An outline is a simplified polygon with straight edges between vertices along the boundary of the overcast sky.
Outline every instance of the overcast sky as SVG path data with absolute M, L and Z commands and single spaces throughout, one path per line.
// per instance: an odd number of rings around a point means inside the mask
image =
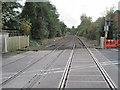
M 120 0 L 49 0 L 50 2 L 56 6 L 57 10 L 60 15 L 60 17 L 59 17 L 61 21 L 63 21 L 67 26 L 71 28 L 72 26 L 76 26 L 75 27 L 79 25 L 80 23 L 80 16 L 84 13 L 88 16 L 92 17 L 93 22 L 94 21 L 99 17 L 103 16 L 106 10 L 106 8 L 110 9 L 110 7 L 115 6 L 117 10 L 118 8 L 118 3 Z
M 48 0 L 54 5 L 55 5 L 60 16 L 59 19 L 62 21 L 70 28 L 73 26 L 77 27 L 80 23 L 80 16 L 84 13 L 88 16 L 92 17 L 93 22 L 94 21 L 99 17 L 103 16 L 105 14 L 107 7 L 109 10 L 111 6 L 112 7 L 115 6 L 116 8 L 114 9 L 118 10 L 118 3 L 120 0 Z M 22 4 L 23 3 L 27 0 L 22 0 Z M 38 1 L 43 1 L 41 0 L 35 0 Z

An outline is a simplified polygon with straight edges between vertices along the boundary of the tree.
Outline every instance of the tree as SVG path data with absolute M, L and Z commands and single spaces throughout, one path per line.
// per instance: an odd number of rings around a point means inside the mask
M 26 2 L 24 7 L 23 8 L 22 12 L 20 16 L 20 17 L 30 21 L 31 23 L 35 23 L 34 22 L 36 19 L 36 13 L 37 15 L 36 10 L 36 3 L 34 2 Z
M 47 26 L 48 28 L 49 34 L 49 38 L 51 38 L 57 36 L 61 36 L 61 32 L 59 20 L 58 18 L 59 16 L 56 9 L 53 5 L 48 2 L 44 4 L 45 15 L 45 19 L 48 24 Z
M 31 25 L 30 21 L 25 21 L 27 20 L 23 19 L 20 24 L 19 29 L 22 35 L 23 33 L 23 35 L 26 34 L 24 35 L 29 35 L 31 29 Z
M 2 5 L 2 17 L 3 29 L 17 29 L 17 28 L 19 24 L 19 20 L 18 16 L 20 13 L 20 12 L 15 10 L 15 9 L 23 7 L 17 2 L 3 2 Z
M 105 21 L 105 17 L 99 17 L 95 22 L 97 29 L 97 34 L 96 39 L 99 40 L 101 36 L 104 37 L 105 35 L 104 29 Z
M 62 36 L 64 36 L 66 34 L 67 30 L 67 26 L 62 22 L 60 22 L 60 27 Z
M 34 39 L 39 39 L 50 38 L 62 36 L 62 34 L 65 34 L 65 30 L 66 26 L 58 20 L 59 14 L 57 12 L 56 7 L 49 2 L 26 2 L 25 5 L 22 10 L 22 13 L 18 14 L 15 19 L 16 21 L 14 22 L 13 19 L 10 18 L 7 22 L 8 23 L 5 23 L 7 27 L 20 26 L 15 28 L 20 29 L 21 34 L 28 34 L 26 35 L 30 34 L 31 38 Z M 7 17 L 6 21 L 8 19 Z M 16 25 L 17 23 L 19 25 Z M 12 24 L 16 24 L 14 25 Z
M 116 32 L 114 32 L 116 28 L 115 25 L 115 19 L 114 21 L 115 13 L 115 7 L 114 6 L 109 9 L 111 10 L 107 10 L 106 13 L 107 13 L 106 18 L 110 19 L 111 20 L 112 20 L 110 25 L 108 33 L 108 37 L 106 38 L 110 39 L 113 39 L 113 34 Z
M 81 20 L 81 24 L 78 26 L 77 31 L 77 35 L 83 36 L 87 37 L 89 33 L 90 27 L 92 23 L 92 18 L 91 17 L 87 17 L 86 14 L 83 14 L 80 19 Z
M 75 35 L 76 34 L 76 30 L 74 26 L 73 25 L 70 31 L 72 35 Z
M 81 23 L 77 28 L 77 35 L 83 36 L 88 38 L 89 39 L 94 39 L 99 40 L 102 35 L 104 38 L 105 34 L 104 29 L 105 22 L 105 17 L 106 17 L 107 18 L 112 20 L 112 22 L 110 26 L 110 29 L 108 33 L 108 39 L 112 39 L 113 37 L 113 32 L 114 34 L 113 30 L 114 32 L 116 28 L 114 25 L 115 23 L 114 18 L 115 14 L 114 13 L 115 11 L 113 6 L 112 8 L 109 8 L 111 9 L 106 11 L 106 15 L 102 17 L 100 17 L 94 22 L 92 22 L 92 18 L 91 17 L 87 17 L 86 14 L 84 14 L 80 17 Z

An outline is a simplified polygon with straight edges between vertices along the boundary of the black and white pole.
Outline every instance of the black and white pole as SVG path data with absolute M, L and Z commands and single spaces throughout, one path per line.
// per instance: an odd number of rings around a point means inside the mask
M 106 17 L 105 19 L 105 24 L 104 28 L 105 34 L 105 39 L 108 37 L 108 33 L 110 24 L 108 19 Z

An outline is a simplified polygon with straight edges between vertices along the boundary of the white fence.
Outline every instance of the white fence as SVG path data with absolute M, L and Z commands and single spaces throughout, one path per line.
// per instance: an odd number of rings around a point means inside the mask
M 13 37 L 2 37 L 2 52 L 5 52 L 14 51 L 18 49 L 22 49 L 22 48 L 30 46 L 29 45 L 29 36 L 15 36 Z

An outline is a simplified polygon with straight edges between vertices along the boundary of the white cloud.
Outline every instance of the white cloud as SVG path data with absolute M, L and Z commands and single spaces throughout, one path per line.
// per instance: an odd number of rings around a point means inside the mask
M 50 0 L 56 7 L 58 10 L 59 15 L 60 13 L 60 19 L 65 22 L 65 24 L 69 27 L 76 26 L 80 24 L 80 15 L 81 17 L 82 13 L 86 13 L 88 15 L 86 16 L 91 16 L 93 19 L 94 22 L 98 17 L 102 16 L 102 14 L 105 10 L 106 11 L 107 6 L 109 8 L 113 6 L 113 5 L 117 7 L 119 0 Z

